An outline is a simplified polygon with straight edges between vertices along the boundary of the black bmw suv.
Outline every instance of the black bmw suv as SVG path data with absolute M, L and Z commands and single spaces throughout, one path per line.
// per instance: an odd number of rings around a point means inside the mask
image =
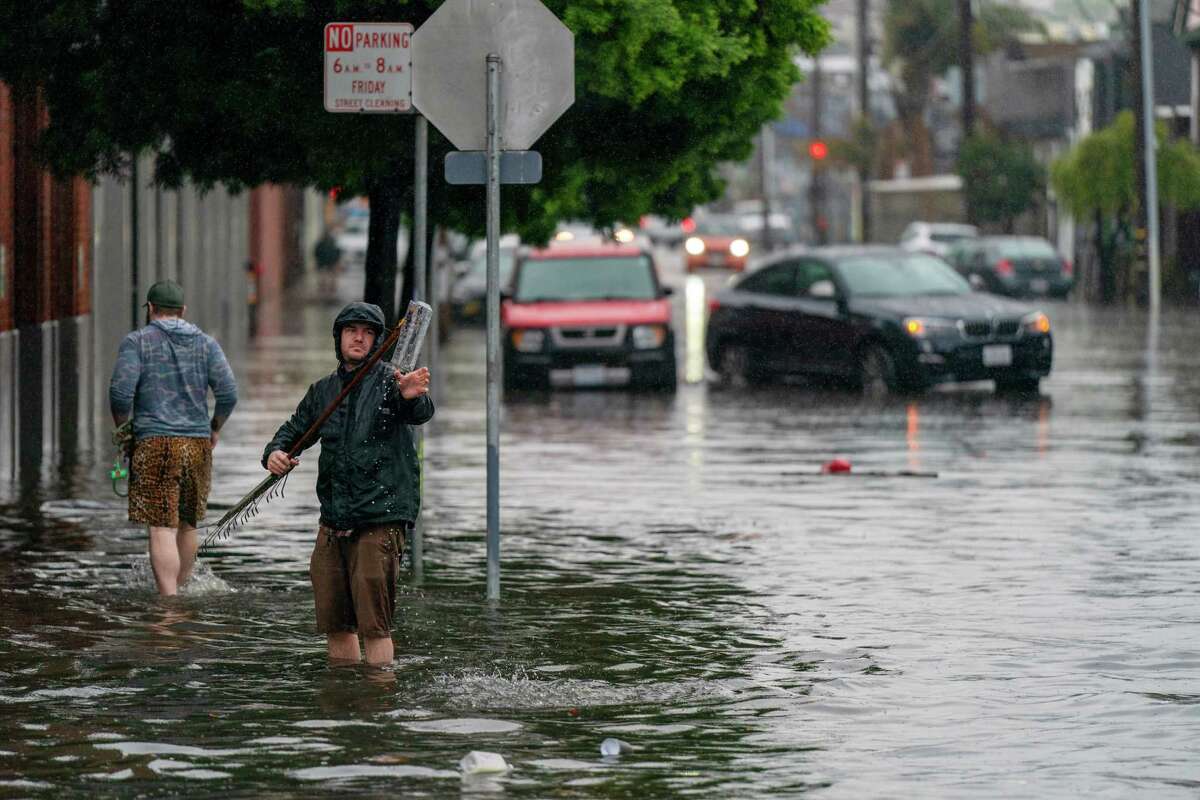
M 1041 379 L 1050 373 L 1054 350 L 1049 319 L 1042 311 L 1008 299 L 976 291 L 941 259 L 891 247 L 827 247 L 777 256 L 712 297 L 705 349 L 710 363 L 725 379 L 737 383 L 796 373 L 852 380 L 871 394 L 919 390 L 938 382 L 994 380 L 997 390 L 1037 391 Z

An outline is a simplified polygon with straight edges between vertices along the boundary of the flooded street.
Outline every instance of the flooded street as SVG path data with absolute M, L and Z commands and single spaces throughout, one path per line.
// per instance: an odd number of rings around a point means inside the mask
M 673 275 L 684 381 L 675 396 L 583 391 L 519 398 L 504 407 L 502 444 L 502 602 L 485 603 L 484 338 L 481 329 L 460 330 L 444 347 L 443 385 L 427 441 L 425 561 L 419 574 L 404 566 L 393 671 L 330 667 L 315 627 L 307 564 L 316 526 L 316 450 L 306 452 L 282 499 L 206 556 L 191 589 L 170 603 L 155 596 L 143 531 L 131 526 L 98 463 L 40 488 L 10 487 L 0 508 L 0 796 L 316 795 L 336 791 L 422 796 L 599 797 L 1024 797 L 1195 797 L 1200 784 L 1200 543 L 1195 534 L 1200 482 L 1200 322 L 1194 311 L 1167 313 L 1150 355 L 1144 318 L 1133 312 L 1049 303 L 1057 343 L 1055 368 L 1038 397 L 996 397 L 987 383 L 869 404 L 844 391 L 793 385 L 736 391 L 698 379 L 704 291 L 720 281 Z M 262 479 L 261 449 L 313 381 L 335 366 L 329 329 L 337 305 L 297 304 L 288 335 L 256 341 L 238 371 L 242 397 L 215 452 L 210 521 Z M 461 778 L 457 761 L 470 750 L 498 751 L 515 769 L 501 778 Z M 822 463 L 847 458 L 857 471 L 936 471 L 938 478 L 820 475 Z M 628 741 L 634 752 L 601 758 L 606 736 Z

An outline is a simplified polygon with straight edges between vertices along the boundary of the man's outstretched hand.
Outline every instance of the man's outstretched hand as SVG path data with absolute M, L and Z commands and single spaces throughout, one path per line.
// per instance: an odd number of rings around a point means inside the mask
M 274 475 L 281 476 L 288 472 L 295 466 L 299 464 L 299 460 L 289 457 L 286 452 L 280 450 L 276 450 L 269 455 L 267 463 L 267 469 Z
M 428 393 L 430 378 L 430 374 L 428 368 L 423 367 L 408 373 L 403 373 L 399 370 L 395 370 L 395 378 L 403 398 L 407 400 L 411 400 Z

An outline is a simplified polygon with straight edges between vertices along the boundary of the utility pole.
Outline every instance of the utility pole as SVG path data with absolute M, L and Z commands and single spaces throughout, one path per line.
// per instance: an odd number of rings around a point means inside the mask
M 810 159 L 811 169 L 811 176 L 809 193 L 810 217 L 815 243 L 822 245 L 827 243 L 827 232 L 828 222 L 824 215 L 825 205 L 823 177 L 823 171 L 815 160 Z M 822 122 L 823 88 L 823 73 L 819 56 L 814 56 L 812 78 L 812 101 L 810 121 L 810 134 L 813 141 L 819 141 L 823 139 Z
M 869 0 L 858 0 L 857 5 L 858 97 L 858 104 L 864 139 L 873 140 L 868 134 L 872 129 L 869 88 L 870 55 Z M 865 243 L 871 241 L 870 208 L 868 186 L 871 176 L 870 164 L 874 157 L 874 152 L 867 152 L 865 161 L 859 165 L 859 209 L 861 242 Z
M 962 81 L 961 91 L 962 97 L 961 115 L 962 141 L 964 142 L 974 135 L 976 110 L 975 104 L 974 57 L 972 33 L 974 24 L 971 0 L 958 0 L 959 14 L 959 58 Z
M 1129 64 L 1135 125 L 1134 150 L 1134 162 L 1137 199 L 1134 218 L 1135 240 L 1135 274 L 1130 278 L 1138 278 L 1142 268 L 1147 270 L 1147 296 L 1152 307 L 1157 307 L 1157 290 L 1152 284 L 1157 283 L 1157 197 L 1151 197 L 1149 182 L 1154 154 L 1153 101 L 1149 33 L 1149 8 L 1143 0 L 1130 0 L 1130 55 Z M 1140 287 L 1132 281 L 1125 286 L 1126 299 L 1138 297 Z M 1155 241 L 1151 242 L 1151 222 Z
M 762 236 L 761 241 L 764 252 L 769 253 L 773 248 L 773 241 L 770 221 L 772 208 L 771 203 L 773 176 L 772 162 L 773 158 L 773 134 L 770 121 L 762 127 L 760 134 L 760 190 L 762 205 Z

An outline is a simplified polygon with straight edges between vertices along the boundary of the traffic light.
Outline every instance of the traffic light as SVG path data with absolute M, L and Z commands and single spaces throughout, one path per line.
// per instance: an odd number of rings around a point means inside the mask
M 827 142 L 818 139 L 810 142 L 808 146 L 808 151 L 811 158 L 815 161 L 821 161 L 827 158 L 829 152 Z

